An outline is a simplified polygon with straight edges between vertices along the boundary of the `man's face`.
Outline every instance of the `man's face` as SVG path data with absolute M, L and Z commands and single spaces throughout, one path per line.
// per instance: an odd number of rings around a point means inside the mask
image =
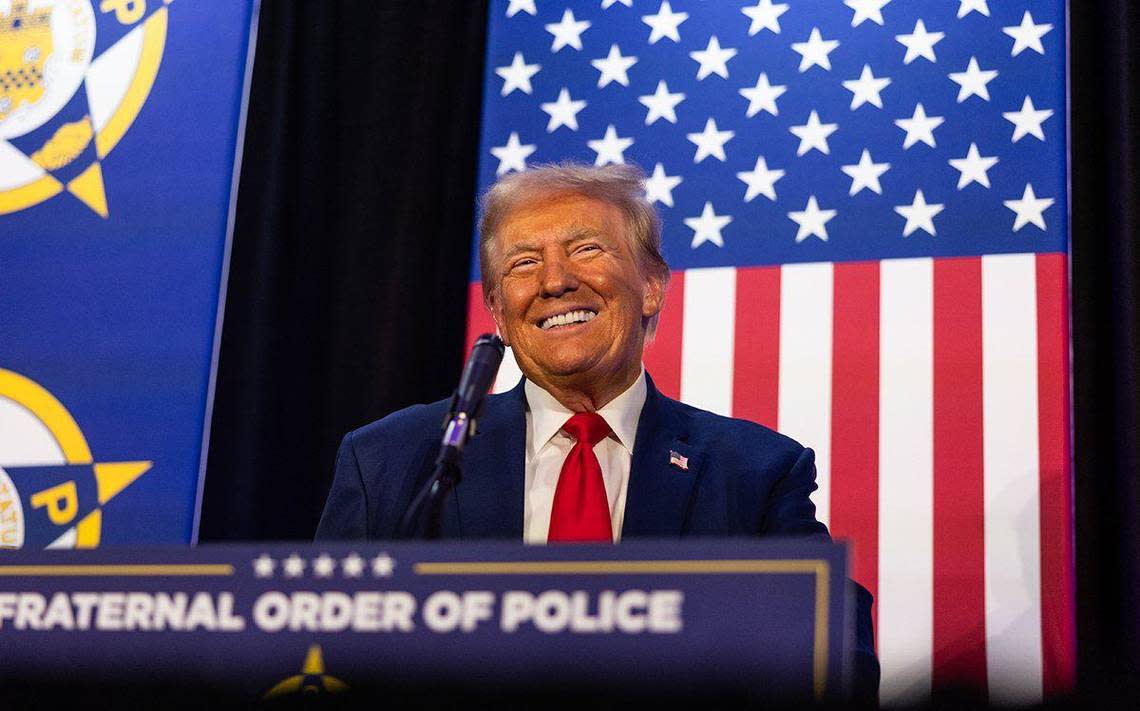
M 640 371 L 645 320 L 659 313 L 663 296 L 663 285 L 659 279 L 643 276 L 631 243 L 625 236 L 626 224 L 620 211 L 611 205 L 570 192 L 524 203 L 507 214 L 497 237 L 495 274 L 500 288 L 491 290 L 491 309 L 504 341 L 511 346 L 522 371 L 537 384 L 588 388 L 596 384 L 631 380 Z

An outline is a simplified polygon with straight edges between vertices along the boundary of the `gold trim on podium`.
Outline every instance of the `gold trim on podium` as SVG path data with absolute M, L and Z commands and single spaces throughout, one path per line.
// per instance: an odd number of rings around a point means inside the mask
M 124 577 L 145 576 L 199 576 L 214 577 L 233 576 L 235 566 L 227 564 L 93 564 L 89 565 L 0 565 L 0 577 L 23 576 L 75 577 L 92 576 L 120 576 Z

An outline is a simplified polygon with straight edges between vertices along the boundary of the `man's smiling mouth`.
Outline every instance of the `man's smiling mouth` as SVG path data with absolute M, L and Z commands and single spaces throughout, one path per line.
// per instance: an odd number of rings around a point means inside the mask
M 580 323 L 586 323 L 593 319 L 596 315 L 595 311 L 587 309 L 578 309 L 544 319 L 539 325 L 542 330 L 548 330 Z

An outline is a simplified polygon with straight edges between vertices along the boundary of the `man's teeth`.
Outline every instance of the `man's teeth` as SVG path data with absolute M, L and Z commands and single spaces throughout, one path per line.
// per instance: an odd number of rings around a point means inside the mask
M 545 330 L 554 327 L 567 325 L 582 322 L 587 322 L 593 319 L 596 315 L 594 312 L 586 310 L 578 310 L 548 318 L 541 323 L 541 328 Z

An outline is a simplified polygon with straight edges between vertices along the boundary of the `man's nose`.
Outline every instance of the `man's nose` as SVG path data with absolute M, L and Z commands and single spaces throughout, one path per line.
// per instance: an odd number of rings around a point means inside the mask
M 556 297 L 578 288 L 578 279 L 571 263 L 565 256 L 559 255 L 551 257 L 546 257 L 543 262 L 543 267 L 541 275 L 541 287 L 543 296 Z

